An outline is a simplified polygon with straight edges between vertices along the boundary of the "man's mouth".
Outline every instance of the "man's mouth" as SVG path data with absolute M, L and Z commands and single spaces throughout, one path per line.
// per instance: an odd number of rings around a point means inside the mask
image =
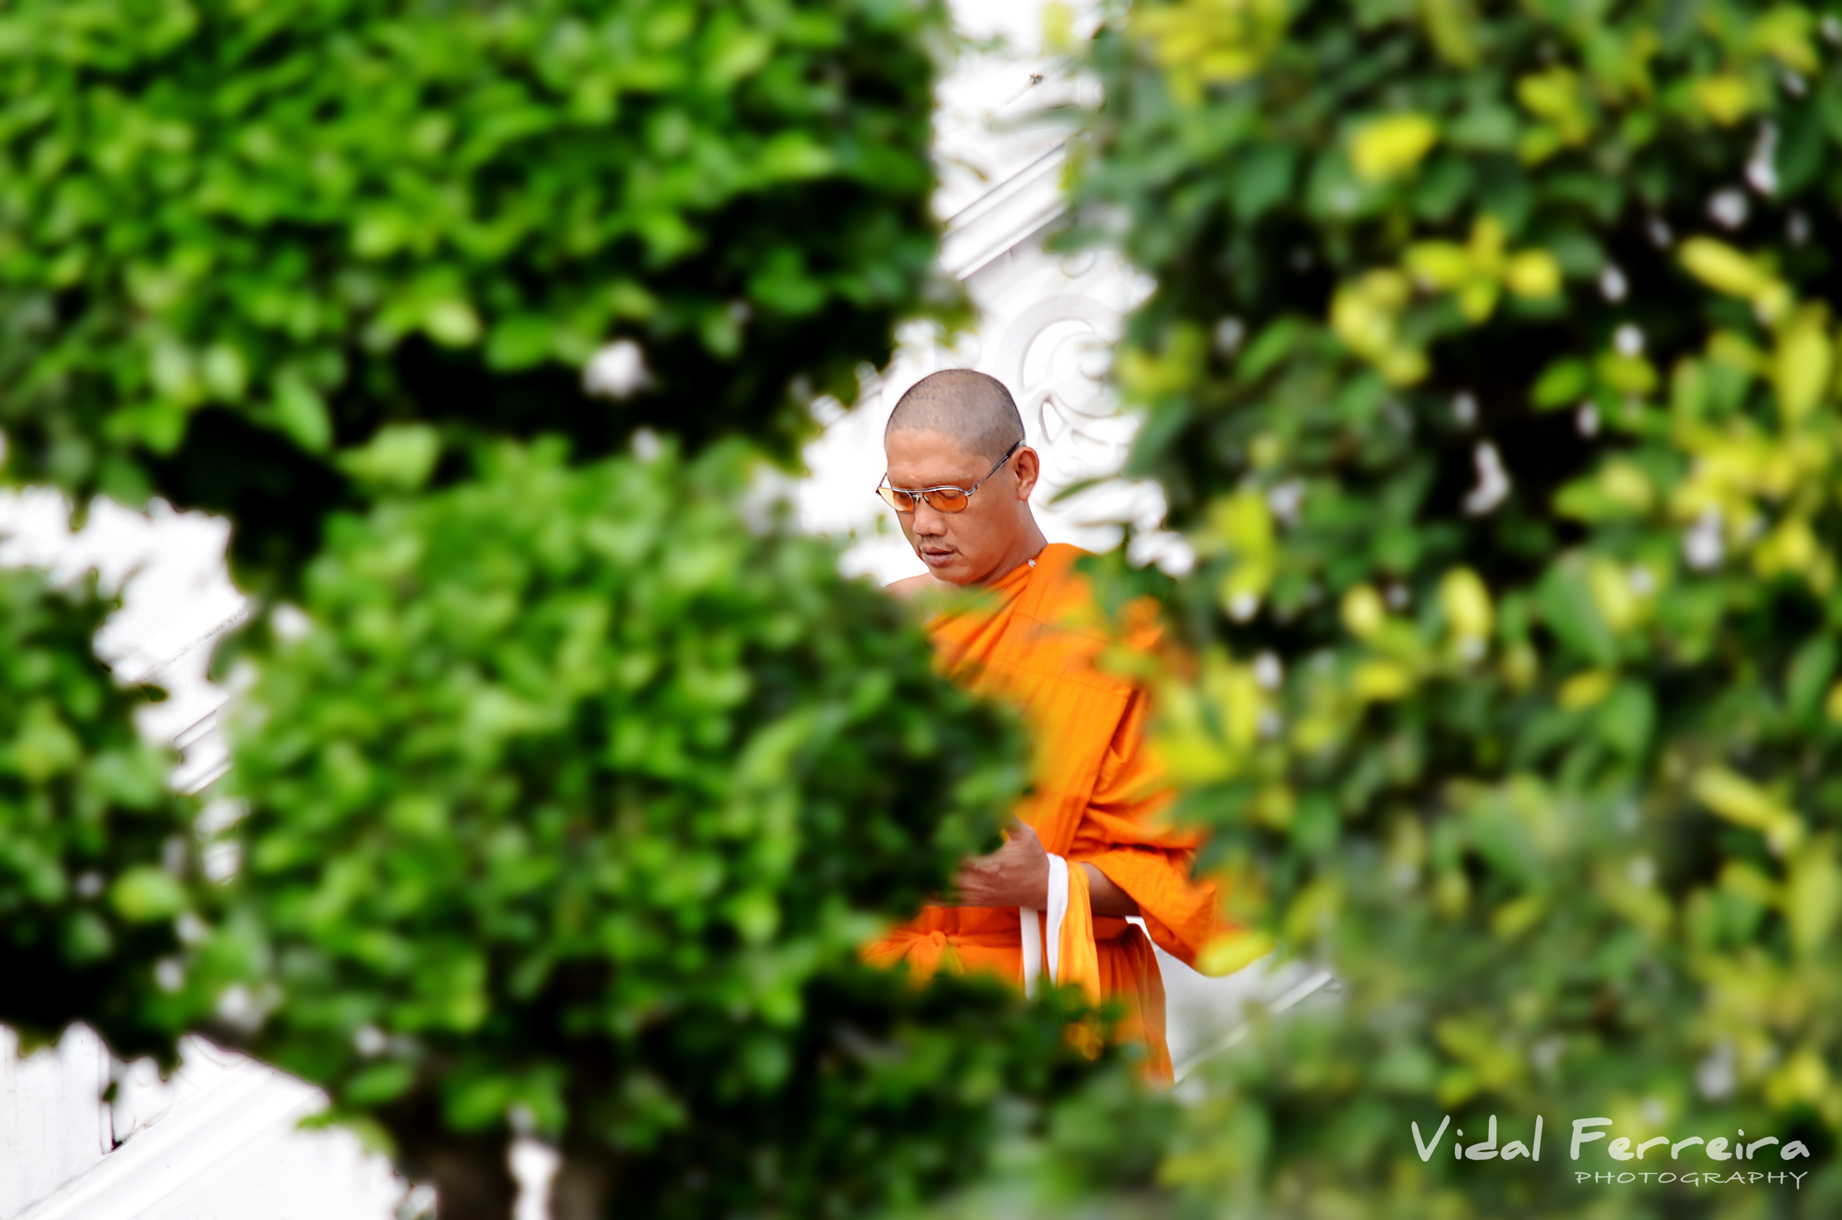
M 921 547 L 919 551 L 920 557 L 931 566 L 936 567 L 944 566 L 952 560 L 957 552 L 947 548 Z

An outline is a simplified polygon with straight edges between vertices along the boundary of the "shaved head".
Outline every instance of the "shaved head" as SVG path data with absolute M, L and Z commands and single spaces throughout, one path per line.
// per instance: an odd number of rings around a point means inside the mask
M 911 493 L 906 503 L 889 500 L 898 525 L 930 572 L 919 579 L 961 586 L 989 582 L 1031 560 L 1047 543 L 1030 510 L 1029 499 L 1041 472 L 1039 454 L 1026 444 L 1023 422 L 1009 391 L 995 378 L 968 369 L 938 371 L 915 384 L 895 405 L 884 434 L 887 488 Z M 954 487 L 971 493 L 940 508 L 930 493 Z
M 913 385 L 897 403 L 886 426 L 885 441 L 897 432 L 934 433 L 953 438 L 967 453 L 978 454 L 995 463 L 1026 436 L 1022 420 L 1011 394 L 998 379 L 967 369 L 951 369 L 933 373 Z

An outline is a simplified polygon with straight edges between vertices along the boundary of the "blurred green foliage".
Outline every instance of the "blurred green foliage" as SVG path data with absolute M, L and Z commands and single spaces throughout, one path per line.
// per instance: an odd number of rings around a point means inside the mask
M 1199 560 L 1172 594 L 1190 646 L 1168 673 L 1161 740 L 1242 914 L 1294 952 L 1333 964 L 1346 989 L 1335 1013 L 1268 1025 L 1229 1061 L 1165 1159 L 1160 1180 L 1197 1213 L 1375 1216 L 1834 1214 L 1842 1188 L 1832 1157 L 1842 1119 L 1838 838 L 1842 687 L 1837 685 L 1842 445 L 1834 252 L 1842 242 L 1842 24 L 1815 6 L 1746 3 L 1150 0 L 1112 14 L 1085 61 L 1106 88 L 1075 169 L 1084 240 L 1116 240 L 1157 283 L 1118 352 L 1118 382 L 1146 416 L 1131 470 L 1160 480 Z M 1603 1114 L 1629 1139 L 1750 1134 L 1805 1142 L 1813 1159 L 1784 1163 L 1769 1145 L 1746 1170 L 1814 1169 L 1801 1188 L 1576 1187 L 1571 1171 L 1659 1169 L 1612 1159 L 1603 1140 L 1566 1159 L 1571 1120 Z M 1543 1161 L 1476 1161 L 1416 1152 L 1410 1121 L 1430 1138 L 1445 1114 L 1476 1143 L 1496 1115 L 1502 1145 L 1546 1119 Z M 1691 1145 L 1666 1171 L 1732 1170 Z
M 1145 1089 L 1142 1082 L 1116 1072 L 1096 1074 L 1055 1101 L 1045 1121 L 1029 1126 L 1011 1125 L 998 1131 L 989 1169 L 971 1184 L 921 1208 L 893 1213 L 937 1220 L 984 1220 L 989 1217 L 1022 1220 L 1148 1220 L 1168 1215 L 1174 1196 L 1158 1182 L 1161 1164 L 1180 1129 L 1180 1105 L 1162 1092 Z
M 55 590 L 37 573 L 0 570 L 0 981 L 0 1020 L 19 1033 L 23 1049 L 56 1040 L 71 1020 L 85 1019 L 123 1056 L 150 1054 L 171 1061 L 173 1029 L 197 1014 L 203 977 L 191 969 L 194 943 L 206 932 L 198 911 L 207 905 L 192 827 L 193 803 L 170 792 L 166 776 L 177 757 L 138 741 L 131 716 L 136 708 L 165 694 L 154 687 L 119 688 L 91 650 L 90 637 L 113 604 L 97 596 L 95 584 Z
M 830 546 L 792 533 L 784 506 L 748 492 L 760 462 L 743 446 L 722 445 L 687 463 L 671 441 L 657 454 L 568 467 L 558 441 L 527 448 L 504 443 L 480 459 L 480 479 L 331 520 L 327 548 L 304 573 L 301 617 L 245 648 L 258 676 L 229 717 L 243 854 L 223 937 L 242 946 L 261 1028 L 232 1036 L 261 1057 L 328 1087 L 339 1118 L 383 1129 L 411 1174 L 437 1177 L 456 1140 L 478 1139 L 488 1159 L 521 1114 L 626 1211 L 652 1200 L 667 1214 L 852 1214 L 974 1173 L 998 1101 L 1050 1095 L 1086 1063 L 1060 1036 L 1059 1019 L 987 985 L 957 983 L 925 992 L 857 963 L 857 946 L 920 903 L 991 830 L 1024 781 L 1017 728 L 941 679 L 906 608 L 865 584 L 840 578 Z
M 919 309 L 938 228 L 928 212 L 932 59 L 946 28 L 939 3 L 901 0 L 479 0 L 16 0 L 0 10 L 0 424 L 8 433 L 7 476 L 140 504 L 151 494 L 236 516 L 233 559 L 248 582 L 283 581 L 314 548 L 324 513 L 363 500 L 368 480 L 340 452 L 370 442 L 382 426 L 432 420 L 454 435 L 568 432 L 582 457 L 619 448 L 636 423 L 660 425 L 696 441 L 739 429 L 790 455 L 816 393 L 854 397 L 856 365 L 888 355 L 892 320 Z M 639 343 L 649 380 L 622 404 L 584 398 L 579 374 L 592 352 L 619 336 Z
M 99 610 L 52 615 L 32 578 L 0 578 L 16 648 L 0 656 L 0 737 L 25 787 L 0 767 L 2 935 L 34 952 L 0 1014 L 42 1038 L 74 1018 L 96 1024 L 117 1054 L 169 1054 L 174 1036 L 194 1028 L 327 1088 L 331 1112 L 391 1148 L 407 1175 L 436 1183 L 443 1220 L 509 1215 L 508 1134 L 523 1128 L 560 1143 L 559 1220 L 615 1214 L 845 1216 L 916 1206 L 981 1174 L 999 1147 L 1052 1137 L 1061 1096 L 1130 1087 L 1122 1060 L 1088 1061 L 1064 1034 L 1077 1011 L 978 980 L 912 981 L 859 963 L 858 946 L 941 888 L 957 861 L 989 839 L 1025 777 L 1016 725 L 943 681 L 907 609 L 838 573 L 830 547 L 793 535 L 762 468 L 795 452 L 817 393 L 852 397 L 857 367 L 887 358 L 895 318 L 947 307 L 932 289 L 930 114 L 945 8 L 932 0 L 521 0 L 20 0 L 0 6 L 0 476 L 138 504 L 154 494 L 231 517 L 233 567 L 258 609 L 220 665 L 240 692 L 224 715 L 244 817 L 226 832 L 239 866 L 229 885 L 198 886 L 192 806 L 164 795 L 159 753 L 141 749 L 89 649 Z M 618 402 L 584 394 L 583 364 L 613 348 Z M 622 456 L 642 424 L 666 436 L 654 457 Z
M 686 1121 L 654 1144 L 621 1157 L 610 1214 L 703 1217 L 753 1216 L 832 1217 L 903 1214 L 956 1189 L 1005 1181 L 1012 1148 L 1075 1150 L 1069 1131 L 1093 1132 L 1078 1122 L 1100 1098 L 1132 1098 L 1155 1110 L 1127 1060 L 1111 1057 L 1096 1065 L 1071 1049 L 1066 1027 L 1083 1016 L 1077 995 L 1051 996 L 1032 1004 L 995 980 L 941 976 L 918 988 L 902 974 L 838 963 L 813 978 L 801 999 L 805 1015 L 789 1039 L 790 1065 L 782 1088 L 740 1092 L 687 1061 L 676 1061 L 687 1089 Z

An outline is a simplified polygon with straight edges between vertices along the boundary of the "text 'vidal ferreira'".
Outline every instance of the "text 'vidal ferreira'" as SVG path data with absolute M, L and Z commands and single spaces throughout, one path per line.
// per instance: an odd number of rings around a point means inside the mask
M 1777 1147 L 1779 1158 L 1786 1161 L 1811 1155 L 1801 1140 L 1782 1143 L 1773 1135 L 1748 1141 L 1742 1128 L 1733 1138 L 1690 1136 L 1677 1141 L 1668 1135 L 1655 1135 L 1634 1144 L 1632 1137 L 1620 1136 L 1609 1141 L 1603 1151 L 1617 1161 L 1642 1160 L 1650 1149 L 1667 1147 L 1670 1160 L 1678 1160 L 1684 1149 L 1698 1146 L 1701 1154 L 1712 1160 L 1752 1160 L 1764 1148 Z M 1521 1156 L 1539 1162 L 1543 1127 L 1543 1116 L 1536 1116 L 1531 1141 L 1513 1140 L 1499 1149 L 1497 1143 L 1497 1118 L 1489 1115 L 1487 1139 L 1467 1145 L 1462 1142 L 1463 1128 L 1454 1132 L 1453 1157 L 1459 1160 L 1511 1160 Z M 1612 1126 L 1612 1118 L 1591 1117 L 1573 1120 L 1569 1159 L 1579 1160 L 1582 1146 L 1607 1138 L 1607 1133 L 1593 1128 Z M 1430 1161 L 1453 1119 L 1447 1114 L 1429 1141 L 1423 1136 L 1417 1121 L 1410 1124 L 1415 1145 L 1423 1162 Z

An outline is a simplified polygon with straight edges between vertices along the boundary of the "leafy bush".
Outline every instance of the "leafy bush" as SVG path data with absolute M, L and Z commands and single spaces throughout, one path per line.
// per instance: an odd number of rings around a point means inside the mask
M 921 988 L 858 963 L 857 946 L 940 886 L 1022 784 L 1021 743 L 1009 719 L 945 685 L 907 612 L 868 587 L 840 580 L 829 547 L 795 539 L 752 482 L 760 456 L 789 458 L 818 392 L 849 391 L 858 364 L 887 358 L 893 319 L 930 308 L 932 54 L 946 24 L 935 0 L 468 0 L 17 0 L 0 6 L 0 476 L 138 503 L 155 494 L 232 517 L 232 564 L 259 607 L 231 654 L 252 667 L 250 692 L 226 713 L 244 817 L 237 880 L 174 924 L 187 881 L 153 869 L 187 822 L 144 785 L 145 821 L 82 840 L 114 901 L 56 927 L 5 908 L 7 936 L 81 946 L 98 925 L 120 942 L 106 978 L 63 960 L 42 965 L 43 991 L 0 1008 L 36 1031 L 75 1017 L 97 1023 L 118 1054 L 164 1049 L 182 1021 L 328 1088 L 340 1119 L 391 1144 L 405 1173 L 436 1182 L 443 1220 L 509 1215 L 506 1135 L 523 1124 L 562 1143 L 555 1214 L 854 1215 L 919 1203 L 979 1173 L 997 1136 L 1052 1128 L 1052 1102 L 1100 1074 L 1061 1034 L 1074 1013 L 966 979 Z M 100 753 L 18 807 L 48 827 L 143 774 Z M 92 619 L 76 616 L 51 645 L 22 652 L 22 673 L 89 672 Z M 68 685 L 25 727 L 90 723 L 97 696 Z M 0 902 L 20 888 L 5 870 L 43 847 L 38 832 L 0 846 Z M 582 364 L 608 356 L 617 404 L 584 396 Z M 642 423 L 672 437 L 652 460 L 615 456 Z M 64 902 L 52 871 L 33 864 L 39 902 Z
M 1011 721 L 943 682 L 903 608 L 869 586 L 839 579 L 830 547 L 792 535 L 772 505 L 737 508 L 752 469 L 746 451 L 722 445 L 687 465 L 670 445 L 649 461 L 625 456 L 571 469 L 549 444 L 494 449 L 479 480 L 331 521 L 327 548 L 303 577 L 305 622 L 248 651 L 259 677 L 229 717 L 235 787 L 250 803 L 230 930 L 265 972 L 267 1023 L 239 1040 L 261 1057 L 330 1088 L 338 1115 L 383 1127 L 412 1175 L 435 1177 L 446 1207 L 493 1187 L 461 1181 L 450 1164 L 486 1171 L 519 1113 L 566 1147 L 565 1177 L 597 1196 L 610 1180 L 623 1209 L 653 1194 L 698 1214 L 700 1179 L 713 1208 L 784 1199 L 800 1214 L 833 1214 L 969 1171 L 989 1102 L 1076 1059 L 1023 1005 L 967 984 L 918 1000 L 901 980 L 867 981 L 855 953 L 881 922 L 913 911 L 985 837 L 1023 779 Z
M 122 690 L 92 653 L 91 638 L 112 604 L 98 597 L 94 586 L 55 590 L 37 573 L 0 570 L 0 979 L 0 1020 L 20 1033 L 23 1046 L 55 1041 L 72 1020 L 87 1020 L 122 1055 L 150 1054 L 171 1062 L 174 1036 L 196 1013 L 199 996 L 181 929 L 203 930 L 193 803 L 171 793 L 165 780 L 175 757 L 139 742 L 131 719 L 135 707 L 165 695 L 153 686 Z
M 1066 1027 L 1084 1016 L 1066 994 L 1033 1005 L 991 981 L 942 976 L 919 988 L 900 974 L 835 964 L 809 983 L 801 1003 L 807 1017 L 790 1034 L 791 1065 L 780 1089 L 737 1092 L 686 1061 L 674 1072 L 688 1087 L 686 1123 L 640 1154 L 620 1158 L 615 1213 L 713 1218 L 767 1214 L 809 1218 L 904 1214 L 941 1196 L 1001 1177 L 1010 1149 L 1052 1141 L 1097 1095 L 1135 1099 L 1154 1109 L 1126 1059 L 1111 1058 L 1097 1066 L 1070 1049 Z
M 1107 94 L 1077 176 L 1082 213 L 1158 280 L 1118 356 L 1120 384 L 1148 414 L 1133 466 L 1161 480 L 1200 560 L 1180 589 L 1193 655 L 1172 669 L 1163 742 L 1248 912 L 1296 953 L 1324 956 L 1347 985 L 1338 1016 L 1275 1027 L 1227 1072 L 1164 1171 L 1209 1199 L 1293 1215 L 1698 1214 L 1737 1205 L 1693 1186 L 1620 1186 L 1618 1199 L 1575 1186 L 1568 1171 L 1656 1169 L 1609 1159 L 1605 1140 L 1566 1160 L 1572 1118 L 1611 1116 L 1614 1137 L 1774 1136 L 1814 1155 L 1786 1165 L 1770 1145 L 1747 1170 L 1817 1169 L 1801 1190 L 1749 1196 L 1761 1211 L 1821 1215 L 1836 1208 L 1837 1028 L 1841 692 L 1836 681 L 1839 424 L 1835 318 L 1842 95 L 1837 20 L 1805 6 L 1362 1 L 1176 0 L 1117 13 L 1090 49 Z M 1416 1153 L 1409 1122 L 1430 1138 L 1446 1113 L 1477 1144 L 1495 1114 L 1506 1145 L 1546 1116 L 1545 1162 L 1478 1163 Z M 1731 1172 L 1693 1145 L 1662 1170 Z
M 742 7 L 690 0 L 278 0 L 19 0 L 0 12 L 0 401 L 10 476 L 140 504 L 150 493 L 235 515 L 234 555 L 246 578 L 265 568 L 284 578 L 314 548 L 322 515 L 362 495 L 339 451 L 366 443 L 388 422 L 436 421 L 460 433 L 568 432 L 582 456 L 618 447 L 634 424 L 650 422 L 697 440 L 740 428 L 785 451 L 808 418 L 787 387 L 848 392 L 857 363 L 887 357 L 892 319 L 914 310 L 935 249 L 927 152 L 933 71 L 926 44 L 944 32 L 941 6 L 881 0 L 765 0 Z M 639 341 L 652 383 L 623 405 L 583 400 L 578 374 L 591 353 L 616 336 Z

